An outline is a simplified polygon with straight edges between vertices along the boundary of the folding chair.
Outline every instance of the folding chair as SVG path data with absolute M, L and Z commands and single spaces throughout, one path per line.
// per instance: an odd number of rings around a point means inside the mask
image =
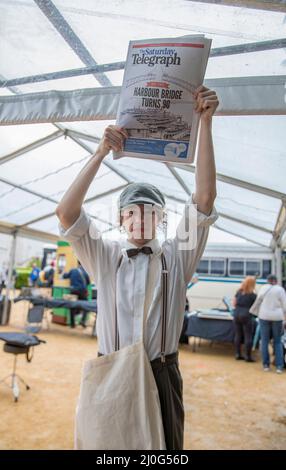
M 29 309 L 27 317 L 25 331 L 28 333 L 37 333 L 41 330 L 42 326 L 43 319 L 45 314 L 45 307 L 40 305 L 36 306 L 34 306 L 30 308 Z M 47 324 L 48 328 L 49 328 L 48 320 L 45 316 Z

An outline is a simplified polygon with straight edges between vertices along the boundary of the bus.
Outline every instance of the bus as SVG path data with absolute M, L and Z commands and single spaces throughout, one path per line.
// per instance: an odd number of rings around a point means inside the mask
M 196 271 L 196 279 L 189 284 L 187 295 L 191 310 L 202 308 L 223 308 L 224 306 L 222 301 L 223 297 L 233 298 L 243 279 L 248 275 L 256 276 L 257 280 L 257 293 L 261 285 L 265 284 L 267 276 L 274 271 L 273 250 L 267 248 L 249 245 L 235 244 L 208 244 L 198 265 Z

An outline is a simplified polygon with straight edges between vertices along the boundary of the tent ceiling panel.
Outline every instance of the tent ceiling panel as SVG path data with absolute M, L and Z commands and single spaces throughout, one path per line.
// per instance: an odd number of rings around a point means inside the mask
M 279 38 L 284 36 L 283 14 L 260 12 L 256 12 L 255 16 L 240 9 L 240 15 L 234 10 L 231 14 L 219 6 L 199 5 L 192 2 L 168 2 L 168 8 L 163 0 L 155 3 L 148 1 L 142 10 L 141 2 L 120 2 L 120 10 L 116 3 L 103 2 L 102 9 L 97 2 L 84 2 L 84 8 L 79 8 L 77 3 L 64 5 L 60 2 L 54 3 L 59 9 L 87 50 L 98 63 L 114 62 L 125 59 L 127 49 L 130 38 L 162 37 L 167 35 L 174 36 L 201 32 L 211 35 L 213 39 L 212 48 L 240 44 L 251 41 Z M 32 0 L 25 2 L 3 0 L 3 18 L 5 18 L 5 40 L 7 44 L 5 50 L 8 58 L 19 55 L 18 43 L 24 46 L 17 62 L 12 64 L 3 56 L 7 69 L 2 70 L 4 76 L 9 79 L 18 77 L 21 69 L 21 76 L 25 76 L 52 71 L 63 70 L 82 67 L 83 63 L 77 56 L 77 48 L 71 48 L 60 34 L 64 27 L 56 29 Z M 206 77 L 219 77 L 223 69 L 224 76 L 283 73 L 281 69 L 285 60 L 285 51 L 267 52 L 266 54 L 278 54 L 273 61 L 273 56 L 257 56 L 253 54 L 235 56 L 230 62 L 227 58 L 210 60 Z M 75 79 L 57 80 L 49 84 L 41 83 L 19 88 L 21 92 L 44 91 L 51 88 L 60 90 L 78 88 L 79 83 L 84 87 L 98 86 L 97 80 L 92 76 Z M 122 70 L 108 75 L 113 84 L 121 84 Z M 14 5 L 20 12 L 16 15 L 7 8 L 5 4 Z M 172 22 L 169 18 L 176 18 L 176 23 Z M 154 11 L 158 11 L 159 16 L 154 16 Z M 18 31 L 16 40 L 14 31 Z M 160 22 L 153 18 L 161 18 Z M 261 69 L 256 68 L 260 64 Z
M 52 216 L 42 221 L 37 222 L 28 226 L 27 228 L 41 231 L 51 233 L 55 235 L 59 235 L 59 224 L 58 220 L 56 216 Z
M 60 169 L 72 165 L 77 165 L 80 160 L 85 161 L 88 155 L 87 152 L 82 149 L 69 139 L 63 137 L 56 140 L 23 155 L 13 160 L 1 165 L 1 175 L 5 178 L 13 180 L 15 183 L 24 185 L 39 178 L 46 182 L 47 175 L 59 172 Z
M 113 84 L 115 86 L 121 86 L 123 81 L 124 71 L 125 70 L 120 70 L 116 71 L 108 72 L 105 74 Z
M 89 155 L 83 162 L 81 160 L 79 164 L 75 164 L 71 167 L 64 169 L 58 173 L 49 176 L 33 183 L 28 184 L 27 187 L 28 188 L 59 201 L 65 191 L 66 188 L 70 186 L 88 159 Z M 114 188 L 122 184 L 123 180 L 109 170 L 104 167 L 101 167 L 87 194 L 87 197 L 91 197 L 104 191 L 107 187 Z M 63 180 L 65 183 L 65 188 L 63 188 Z
M 232 116 L 215 118 L 213 127 L 216 157 L 217 172 L 227 175 L 262 186 L 286 193 L 285 177 L 286 173 L 286 151 L 285 140 L 286 116 L 246 116 L 242 117 Z
M 33 1 L 24 2 L 9 0 L 2 0 L 0 5 L 1 29 L 1 74 L 8 78 L 14 78 L 18 76 L 28 75 L 51 72 L 65 69 L 81 67 L 82 62 L 61 37 Z M 97 84 L 95 78 L 93 87 Z
M 217 244 L 218 239 L 222 244 L 233 244 L 231 243 L 240 244 L 251 244 L 254 246 L 258 246 L 254 243 L 250 242 L 242 238 L 238 235 L 236 236 L 225 231 L 219 229 L 211 225 L 208 238 L 208 244 L 211 243 Z
M 51 90 L 57 90 L 61 91 L 70 90 L 81 88 L 90 88 L 97 87 L 97 81 L 93 77 L 92 75 L 84 75 L 86 76 L 74 77 L 69 78 L 47 81 L 43 81 L 24 85 L 20 85 L 16 88 L 22 93 L 30 93 L 43 92 Z M 109 76 L 110 76 L 112 80 L 112 73 L 120 73 L 118 72 L 110 72 Z M 121 85 L 122 81 L 119 84 Z
M 152 182 L 160 188 L 164 193 L 168 194 L 168 189 L 171 194 L 173 193 L 184 200 L 187 195 L 182 186 L 171 173 L 167 166 L 155 161 L 148 160 L 148 165 L 146 165 L 146 160 L 142 159 L 124 158 L 113 161 L 111 154 L 104 160 L 108 163 L 111 163 L 115 170 L 119 171 L 121 174 L 126 176 L 127 180 L 132 181 L 150 182 L 150 178 L 152 178 Z M 97 145 L 89 141 L 88 145 L 91 150 L 96 149 Z
M 64 40 L 72 49 L 84 64 L 88 66 L 93 65 L 98 65 L 94 59 L 80 38 L 76 33 L 71 26 L 66 20 L 60 11 L 51 0 L 34 0 L 34 1 Z M 96 78 L 99 84 L 103 86 L 110 86 L 111 82 L 103 74 L 99 74 Z
M 3 196 L 4 197 L 6 193 L 9 193 L 14 190 L 14 188 L 0 180 L 0 203 Z
M 232 234 L 237 235 L 245 239 L 254 243 L 269 247 L 271 242 L 271 235 L 268 234 L 244 225 L 240 223 L 228 220 L 221 217 L 215 222 L 215 227 L 216 227 Z
M 75 69 L 63 70 L 56 72 L 19 77 L 11 79 L 6 79 L 4 76 L 0 83 L 0 87 L 3 89 L 8 89 L 13 93 L 21 93 L 17 87 L 19 85 L 34 84 L 42 82 L 54 81 L 53 88 L 58 89 L 56 85 L 58 79 L 59 80 L 75 77 L 84 77 L 92 74 L 97 80 L 101 80 L 102 76 L 104 80 L 103 86 L 108 86 L 115 85 L 115 83 L 107 79 L 106 72 L 115 72 L 117 71 L 122 74 L 115 77 L 123 77 L 123 72 L 125 65 L 125 61 L 116 62 L 92 65 Z M 286 38 L 278 38 L 264 41 L 242 43 L 220 47 L 213 47 L 210 52 L 210 59 L 217 57 L 231 56 L 235 55 L 281 49 L 285 48 L 286 44 Z M 67 87 L 68 89 L 73 88 L 66 79 Z M 123 83 L 121 80 L 119 84 Z M 64 88 L 60 86 L 59 89 Z M 269 68 L 267 70 L 269 74 Z
M 24 126 L 17 125 L 6 127 L 0 126 L 0 140 L 1 144 L 0 149 L 0 158 L 24 147 L 55 132 L 55 127 L 51 124 L 28 124 Z
M 87 194 L 87 199 L 93 197 L 97 196 L 103 193 L 107 190 L 115 189 L 121 185 L 125 184 L 125 180 L 111 170 L 104 166 L 101 167 L 90 187 Z
M 99 63 L 110 63 L 125 60 L 128 45 L 130 38 L 143 39 L 147 37 L 170 37 L 181 36 L 185 34 L 197 34 L 197 31 L 190 26 L 184 30 L 174 24 L 157 22 L 155 27 L 153 21 L 144 21 L 144 25 L 138 28 L 138 23 L 142 23 L 142 19 L 128 15 L 127 17 L 115 15 L 110 16 L 106 14 L 98 12 L 98 16 L 92 15 L 82 15 L 66 12 L 68 20 L 84 39 L 84 42 L 89 45 L 89 48 L 97 59 Z M 212 45 L 213 48 L 246 43 L 251 39 L 232 38 L 231 33 L 226 31 L 223 37 L 214 33 L 211 34 L 213 40 Z M 250 58 L 237 57 L 232 62 L 237 60 L 238 64 L 237 68 L 239 75 L 243 75 L 249 66 Z M 210 65 L 212 72 L 209 76 L 221 76 L 221 65 L 216 58 L 210 60 Z M 115 72 L 109 75 L 113 84 L 120 84 L 119 78 L 122 77 L 122 73 Z M 231 70 L 230 61 L 226 61 L 229 70 L 227 75 L 232 77 Z M 263 74 L 270 74 L 269 66 L 267 70 L 263 62 Z M 172 10 L 174 7 L 169 3 L 168 7 Z M 192 14 L 191 9 L 188 12 L 190 19 Z M 98 33 L 95 35 L 91 33 L 94 29 Z M 110 30 L 114 31 L 112 35 L 108 34 Z M 208 33 L 208 29 L 200 31 Z M 154 2 L 151 9 L 154 10 Z M 278 70 L 279 64 L 274 70 Z M 286 55 L 282 53 L 283 59 Z M 101 20 L 104 15 L 104 21 Z M 281 60 L 276 63 L 280 64 Z
M 110 125 L 114 125 L 115 124 L 115 120 L 100 120 L 96 121 L 89 121 L 65 122 L 59 123 L 61 127 L 72 130 L 77 131 L 96 137 L 101 138 L 106 127 Z M 93 148 L 96 149 L 96 147 Z
M 233 7 L 256 9 L 272 11 L 277 12 L 286 12 L 286 7 L 285 0 L 228 0 L 191 0 L 196 2 L 199 1 L 200 3 L 217 4 L 227 6 L 235 6 Z
M 36 230 L 45 231 L 52 234 L 59 235 L 59 222 L 56 216 L 52 216 L 48 218 L 30 225 L 28 227 Z M 103 232 L 104 231 L 110 229 L 110 225 L 106 224 L 101 221 L 97 220 L 95 220 L 96 226 L 99 230 Z
M 99 219 L 103 220 L 112 225 L 116 225 L 118 221 L 118 199 L 122 189 L 116 192 L 116 190 L 112 193 L 106 196 L 100 198 L 96 200 L 85 204 L 84 207 L 87 212 L 92 216 L 98 217 Z
M 153 37 L 157 27 L 170 27 L 179 30 L 181 35 L 188 34 L 192 31 L 196 33 L 207 33 L 224 37 L 260 39 L 274 37 L 279 34 L 283 36 L 283 24 L 284 14 L 264 11 L 254 11 L 231 7 L 227 8 L 219 5 L 213 5 L 181 0 L 177 1 L 154 0 L 144 0 L 144 9 L 140 0 L 126 1 L 109 0 L 108 3 L 104 0 L 85 0 L 84 5 L 79 6 L 77 0 L 55 0 L 55 4 L 63 13 L 65 17 L 81 36 L 85 30 L 84 43 L 92 50 L 94 37 L 90 28 L 90 22 L 84 29 L 85 21 L 101 19 L 102 25 L 99 36 L 107 36 L 107 31 L 102 30 L 107 21 L 114 20 L 111 27 L 114 34 L 118 22 L 123 22 L 127 31 L 132 28 L 132 24 L 136 24 L 135 36 L 137 37 L 139 30 L 144 30 L 148 25 L 152 25 L 153 35 L 148 37 Z M 109 43 L 104 46 L 112 49 L 116 44 Z M 87 37 L 87 30 L 90 34 L 90 38 Z
M 96 212 L 97 208 L 101 206 L 102 208 L 106 210 L 110 207 L 114 207 L 117 211 L 118 198 L 121 193 L 123 189 L 123 184 L 121 188 L 121 186 L 117 188 L 111 189 L 107 188 L 102 196 L 99 194 L 94 201 L 87 202 L 85 206 L 90 214 L 96 216 Z M 102 218 L 106 220 L 111 220 L 107 217 L 103 216 Z
M 2 192 L 2 186 L 1 184 L 0 203 L 0 221 L 8 221 L 9 214 L 16 212 L 16 214 L 19 214 L 23 208 L 30 205 L 34 207 L 33 205 L 41 201 L 41 199 L 34 196 L 32 194 L 26 193 L 20 190 L 13 188 L 10 186 Z
M 138 22 L 132 20 L 132 18 L 127 21 L 123 19 L 105 16 L 104 19 L 100 16 L 88 15 L 80 15 L 67 12 L 66 17 L 71 25 L 76 30 L 96 59 L 98 63 L 107 63 L 125 60 L 129 42 L 131 38 L 142 39 L 160 37 L 170 37 L 180 36 L 187 33 L 175 28 L 157 25 L 156 27 L 151 23 L 145 22 L 144 27 L 138 28 Z
M 206 72 L 205 79 L 228 77 L 233 77 L 275 75 L 281 75 L 285 74 L 286 64 L 286 56 L 285 49 L 278 49 L 272 50 L 258 52 L 254 52 L 230 56 L 225 56 L 213 58 L 209 60 Z
M 0 220 L 11 223 L 17 225 L 21 225 L 34 218 L 35 214 L 42 214 L 51 212 L 55 211 L 56 205 L 49 201 L 41 199 L 26 193 L 20 190 L 16 189 L 14 191 L 1 198 L 0 213 Z
M 114 163 L 131 181 L 138 182 L 151 182 L 155 185 L 165 194 L 172 194 L 176 195 L 184 200 L 187 198 L 187 194 L 165 165 L 160 162 L 149 160 L 147 161 L 143 159 L 124 158 L 115 161 Z
M 56 243 L 58 239 L 58 234 L 56 235 L 46 232 L 33 230 L 33 229 L 26 228 L 22 227 L 24 228 L 16 228 L 18 238 L 19 237 L 27 238 L 29 239 L 33 239 L 42 242 Z M 15 234 L 15 226 L 12 224 L 4 223 L 0 222 L 0 233 L 2 238 L 3 234 L 9 235 L 13 235 L 14 232 Z
M 274 229 L 281 203 L 280 199 L 275 199 L 255 192 L 219 181 L 217 181 L 217 196 L 215 204 L 218 212 L 243 220 L 249 223 L 252 223 L 270 230 L 274 230 Z M 186 182 L 188 186 L 194 190 L 195 184 L 195 179 L 194 174 L 178 168 L 176 169 L 179 174 Z

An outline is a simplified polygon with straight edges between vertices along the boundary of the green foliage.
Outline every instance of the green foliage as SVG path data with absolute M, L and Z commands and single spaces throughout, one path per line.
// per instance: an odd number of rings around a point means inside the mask
M 17 276 L 16 282 L 16 286 L 14 286 L 18 289 L 20 289 L 23 287 L 28 287 L 29 285 L 29 276 L 31 272 L 31 268 L 27 268 L 27 267 L 25 268 L 16 268 Z

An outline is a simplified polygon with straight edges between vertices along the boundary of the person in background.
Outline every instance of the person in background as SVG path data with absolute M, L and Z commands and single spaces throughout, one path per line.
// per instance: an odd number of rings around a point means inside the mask
M 261 350 L 263 366 L 265 372 L 270 370 L 269 345 L 271 334 L 273 338 L 276 370 L 280 374 L 283 370 L 283 347 L 281 339 L 283 332 L 283 320 L 285 323 L 286 317 L 286 294 L 284 289 L 278 285 L 277 277 L 272 274 L 267 277 L 267 284 L 260 289 L 258 296 L 258 301 L 262 301 L 259 310 L 259 320 L 261 336 Z
M 47 287 L 52 287 L 53 285 L 54 276 L 55 270 L 55 263 L 56 262 L 52 261 L 44 268 L 44 282 L 45 282 Z
M 9 289 L 13 291 L 13 298 L 17 297 L 16 296 L 16 291 L 15 287 L 17 278 L 17 272 L 15 268 L 13 268 L 11 275 L 11 281 L 10 279 Z M 10 270 L 6 269 L 6 287 L 8 287 L 8 277 L 9 271 Z
M 0 296 L 2 292 L 2 291 L 6 286 L 6 268 L 4 263 L 3 262 L 2 268 L 0 270 Z
M 37 266 L 36 263 L 33 263 L 32 266 L 32 270 L 29 277 L 30 285 L 32 287 L 36 287 L 39 277 L 40 270 Z
M 184 317 L 183 325 L 180 338 L 179 343 L 183 344 L 187 344 L 189 343 L 188 336 L 186 333 L 187 332 L 189 315 L 190 311 L 190 306 L 188 297 L 186 294 L 186 299 Z M 198 274 L 196 271 L 187 287 L 187 290 L 194 286 L 198 281 Z
M 237 360 L 245 360 L 248 362 L 255 362 L 251 355 L 252 344 L 253 324 L 252 316 L 249 311 L 250 307 L 252 306 L 256 299 L 255 289 L 256 281 L 255 277 L 247 276 L 242 283 L 233 300 L 234 308 L 235 341 L 236 357 Z M 245 357 L 241 353 L 241 346 L 243 337 L 244 338 L 245 352 Z
M 91 283 L 88 275 L 79 262 L 78 263 L 78 267 L 70 270 L 68 273 L 64 273 L 63 276 L 64 279 L 70 279 L 71 289 L 71 294 L 77 295 L 79 300 L 88 300 L 88 293 L 87 286 Z M 80 323 L 83 328 L 86 328 L 86 323 L 87 311 L 83 311 L 79 309 L 70 309 L 70 314 L 71 328 L 75 328 L 75 316 L 82 313 L 82 318 Z

